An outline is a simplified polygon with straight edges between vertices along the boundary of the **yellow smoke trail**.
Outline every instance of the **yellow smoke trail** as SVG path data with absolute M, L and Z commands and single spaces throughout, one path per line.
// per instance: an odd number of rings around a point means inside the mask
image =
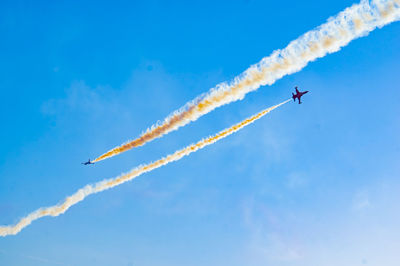
M 335 17 L 331 18 L 324 24 L 293 41 L 285 49 L 275 51 L 269 56 L 264 58 L 258 63 L 252 66 L 229 83 L 221 83 L 207 93 L 188 103 L 184 107 L 170 115 L 160 124 L 155 124 L 138 138 L 113 149 L 98 157 L 92 162 L 97 162 L 142 145 L 156 138 L 160 137 L 185 125 L 195 120 L 216 108 L 234 101 L 243 99 L 246 94 L 264 85 L 270 85 L 284 76 L 299 71 L 312 61 L 339 50 L 353 40 L 366 35 L 377 27 L 382 27 L 400 18 L 400 0 L 375 0 L 371 1 L 363 0 L 360 4 L 356 4 L 344 10 Z
M 127 174 L 123 174 L 115 178 L 98 182 L 94 184 L 90 184 L 80 189 L 75 193 L 64 200 L 61 204 L 50 207 L 38 209 L 22 219 L 16 224 L 12 226 L 0 226 L 0 236 L 14 235 L 20 232 L 24 228 L 29 225 L 34 221 L 45 216 L 57 216 L 64 213 L 71 207 L 84 199 L 88 196 L 114 187 L 120 185 L 137 177 L 147 172 L 154 170 L 171 162 L 176 161 L 196 151 L 214 143 L 232 134 L 259 119 L 271 111 L 290 101 L 292 99 L 288 99 L 280 104 L 270 107 L 251 117 L 246 119 L 239 123 L 229 128 L 224 130 L 213 136 L 204 139 L 195 144 L 190 145 L 157 161 L 137 167 L 132 170 Z

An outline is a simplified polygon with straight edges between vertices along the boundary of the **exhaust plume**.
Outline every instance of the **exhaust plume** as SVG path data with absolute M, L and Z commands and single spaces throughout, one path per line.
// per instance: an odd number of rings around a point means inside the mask
M 178 160 L 196 151 L 214 143 L 234 133 L 264 116 L 271 111 L 290 101 L 292 99 L 288 99 L 280 104 L 270 107 L 251 117 L 246 119 L 239 123 L 229 128 L 224 130 L 213 136 L 204 139 L 196 143 L 186 147 L 157 161 L 136 167 L 127 174 L 123 174 L 113 179 L 104 180 L 96 183 L 87 185 L 68 197 L 60 204 L 54 206 L 38 209 L 20 220 L 17 224 L 10 226 L 0 226 L 0 236 L 14 235 L 19 233 L 22 229 L 26 227 L 36 220 L 46 216 L 57 216 L 66 212 L 71 207 L 84 199 L 88 196 L 114 187 L 120 185 L 137 177 L 147 172 L 151 171 L 167 164 Z
M 246 94 L 257 89 L 261 86 L 270 85 L 282 77 L 299 71 L 309 63 L 330 53 L 336 52 L 353 40 L 366 35 L 376 28 L 380 28 L 392 22 L 400 19 L 400 0 L 364 0 L 359 3 L 347 8 L 336 16 L 329 18 L 328 22 L 305 34 L 293 41 L 284 49 L 275 51 L 269 56 L 264 58 L 228 83 L 222 83 L 213 88 L 208 92 L 198 97 L 170 115 L 161 123 L 157 123 L 145 131 L 140 137 L 112 149 L 92 161 L 97 162 L 142 145 L 179 128 L 210 112 L 216 108 L 234 101 L 243 99 Z

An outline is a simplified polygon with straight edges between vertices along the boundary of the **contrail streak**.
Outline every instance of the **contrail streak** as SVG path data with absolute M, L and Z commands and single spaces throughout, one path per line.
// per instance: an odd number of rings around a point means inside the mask
M 328 22 L 294 40 L 284 49 L 275 51 L 269 56 L 264 58 L 258 63 L 252 66 L 229 83 L 222 83 L 213 88 L 209 92 L 198 97 L 170 115 L 161 123 L 157 123 L 148 129 L 138 138 L 127 142 L 118 147 L 112 149 L 97 158 L 92 162 L 97 162 L 142 145 L 179 128 L 210 112 L 216 108 L 234 101 L 243 99 L 246 94 L 257 89 L 261 86 L 270 85 L 282 77 L 299 71 L 312 61 L 339 50 L 353 40 L 366 35 L 377 27 L 382 27 L 400 18 L 400 0 L 377 0 L 369 1 L 365 0 L 344 10 L 335 17 L 329 18 Z
M 27 255 L 25 255 L 14 253 L 7 252 L 3 250 L 0 250 L 0 253 L 2 253 L 6 255 L 9 255 L 23 258 L 32 260 L 37 262 L 46 263 L 53 265 L 68 265 L 66 264 L 54 261 L 39 257 Z
M 24 228 L 29 225 L 34 221 L 45 216 L 57 216 L 64 213 L 71 207 L 84 199 L 88 196 L 114 187 L 120 185 L 137 177 L 147 172 L 154 170 L 171 162 L 176 161 L 196 151 L 214 143 L 232 134 L 259 119 L 271 111 L 290 101 L 292 99 L 289 99 L 281 103 L 266 109 L 255 115 L 229 128 L 224 130 L 213 136 L 204 139 L 194 144 L 188 146 L 157 161 L 137 167 L 132 170 L 127 174 L 123 174 L 113 179 L 105 180 L 96 183 L 87 185 L 68 197 L 60 204 L 50 207 L 38 209 L 20 220 L 17 224 L 10 226 L 0 226 L 0 236 L 14 235 L 20 232 Z

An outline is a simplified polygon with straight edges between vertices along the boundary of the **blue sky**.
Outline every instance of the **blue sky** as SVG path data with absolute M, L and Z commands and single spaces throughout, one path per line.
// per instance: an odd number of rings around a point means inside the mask
M 8 225 L 41 206 L 53 205 L 86 184 L 113 177 L 142 163 L 152 161 L 227 127 L 265 108 L 288 98 L 295 84 L 312 92 L 304 97 L 303 105 L 287 104 L 240 132 L 190 156 L 109 191 L 91 196 L 59 217 L 40 219 L 15 236 L 0 238 L 0 265 L 255 265 L 294 266 L 341 265 L 395 265 L 399 261 L 400 183 L 399 99 L 400 23 L 394 23 L 352 43 L 339 52 L 313 62 L 302 71 L 247 95 L 244 100 L 222 107 L 181 129 L 146 145 L 90 167 L 84 167 L 80 163 L 138 135 L 149 126 L 215 85 L 232 78 L 276 49 L 283 48 L 293 39 L 319 25 L 352 3 L 348 1 L 263 1 L 242 1 L 76 1 L 54 2 L 4 1 L 0 4 L 0 84 L 2 102 L 0 106 L 0 224 Z

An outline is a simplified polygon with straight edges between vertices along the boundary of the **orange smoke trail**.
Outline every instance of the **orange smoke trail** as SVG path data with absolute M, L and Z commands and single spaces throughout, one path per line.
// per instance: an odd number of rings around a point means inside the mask
M 98 182 L 94 184 L 90 184 L 80 189 L 75 193 L 64 200 L 61 204 L 50 207 L 38 209 L 22 219 L 16 224 L 12 226 L 0 226 L 0 236 L 14 235 L 16 234 L 36 220 L 46 216 L 57 216 L 66 212 L 72 206 L 83 200 L 88 196 L 92 194 L 98 193 L 122 184 L 135 178 L 147 172 L 151 171 L 167 164 L 178 160 L 196 151 L 214 143 L 230 135 L 264 116 L 271 111 L 290 101 L 292 99 L 288 99 L 280 104 L 270 107 L 251 117 L 246 119 L 239 123 L 229 128 L 224 130 L 213 136 L 204 139 L 194 144 L 188 146 L 157 161 L 137 167 L 132 170 L 127 174 L 123 174 L 115 178 Z
M 371 1 L 363 0 L 359 3 L 346 9 L 324 24 L 293 41 L 285 49 L 275 51 L 268 57 L 263 58 L 260 62 L 252 66 L 229 83 L 221 83 L 207 93 L 188 103 L 184 107 L 170 115 L 160 124 L 155 124 L 138 138 L 110 150 L 97 158 L 92 162 L 97 162 L 142 145 L 179 128 L 210 112 L 216 108 L 234 101 L 243 99 L 246 94 L 264 85 L 270 85 L 282 77 L 299 71 L 309 63 L 330 53 L 336 52 L 353 40 L 366 35 L 377 27 L 382 27 L 400 18 L 400 0 L 375 0 Z

